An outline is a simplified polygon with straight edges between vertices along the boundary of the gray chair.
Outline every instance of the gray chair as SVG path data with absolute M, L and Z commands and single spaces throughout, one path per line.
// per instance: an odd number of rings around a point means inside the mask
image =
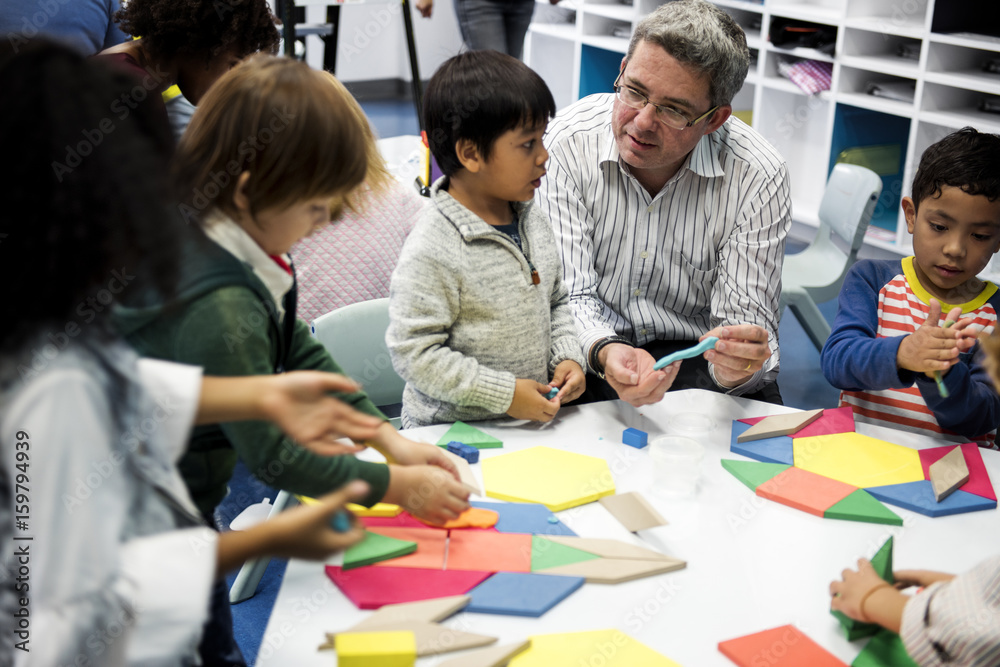
M 821 350 L 832 329 L 816 304 L 838 297 L 846 272 L 855 262 L 882 188 L 882 180 L 876 173 L 865 167 L 841 163 L 834 166 L 822 199 L 819 214 L 820 224 L 813 242 L 801 253 L 786 256 L 783 263 L 781 303 L 782 311 L 786 305 L 799 321 L 817 349 Z

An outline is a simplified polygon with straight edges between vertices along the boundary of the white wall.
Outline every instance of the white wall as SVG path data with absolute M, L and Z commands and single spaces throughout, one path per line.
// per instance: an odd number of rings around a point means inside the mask
M 344 82 L 367 80 L 394 79 L 412 80 L 411 76 L 401 3 L 372 0 L 368 2 L 349 2 L 341 5 L 336 75 Z M 452 0 L 435 0 L 432 17 L 426 20 L 413 8 L 411 0 L 411 6 L 421 79 L 427 80 L 444 60 L 458 53 L 462 45 Z M 308 60 L 313 67 L 322 67 L 323 43 L 316 37 L 309 37 L 307 54 Z M 326 6 L 314 5 L 307 7 L 306 21 L 312 23 L 325 21 Z

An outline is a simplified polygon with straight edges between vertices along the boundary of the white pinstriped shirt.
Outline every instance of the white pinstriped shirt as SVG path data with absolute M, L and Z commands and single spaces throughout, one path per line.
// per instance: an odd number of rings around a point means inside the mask
M 750 393 L 776 378 L 779 363 L 778 336 L 780 284 L 785 238 L 792 219 L 787 167 L 778 152 L 748 126 L 733 116 L 715 132 L 702 138 L 678 171 L 655 196 L 650 196 L 620 160 L 611 125 L 614 94 L 597 94 L 582 99 L 560 112 L 550 125 L 544 141 L 550 154 L 548 172 L 535 196 L 542 211 L 549 217 L 560 246 L 564 275 L 585 352 L 599 339 L 618 333 L 640 346 L 654 340 L 694 340 L 718 324 L 756 324 L 768 331 L 772 355 L 764 367 L 731 393 Z

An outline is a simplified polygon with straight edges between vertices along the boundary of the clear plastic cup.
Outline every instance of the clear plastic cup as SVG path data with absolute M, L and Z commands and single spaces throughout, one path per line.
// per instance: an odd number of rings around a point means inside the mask
M 664 435 L 654 438 L 650 444 L 650 456 L 653 465 L 654 481 L 653 490 L 660 495 L 670 497 L 685 497 L 694 495 L 700 476 L 704 447 L 700 442 L 687 437 L 672 435 Z

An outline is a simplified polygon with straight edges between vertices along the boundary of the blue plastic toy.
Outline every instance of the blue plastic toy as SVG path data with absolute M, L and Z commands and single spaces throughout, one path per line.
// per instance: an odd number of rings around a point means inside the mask
M 700 355 L 714 348 L 719 339 L 711 335 L 696 345 L 686 349 L 677 351 L 663 357 L 655 363 L 654 370 L 660 370 L 677 360 L 692 358 Z
M 638 449 L 646 447 L 648 443 L 648 434 L 644 431 L 633 428 L 626 428 L 623 432 L 622 441 L 623 443 Z
M 330 522 L 331 527 L 335 532 L 342 533 L 348 532 L 351 528 L 351 513 L 345 509 L 339 509 L 333 516 Z
M 477 463 L 479 459 L 479 450 L 475 447 L 456 441 L 450 441 L 447 446 L 447 451 L 448 451 L 461 457 L 471 464 Z
M 554 398 L 558 394 L 559 390 L 559 388 L 554 387 L 546 394 L 546 398 L 550 400 Z

